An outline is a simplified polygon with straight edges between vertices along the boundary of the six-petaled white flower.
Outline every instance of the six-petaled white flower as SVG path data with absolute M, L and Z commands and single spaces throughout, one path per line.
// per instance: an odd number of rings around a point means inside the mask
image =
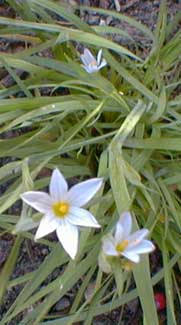
M 106 255 L 115 256 L 122 256 L 126 258 L 135 263 L 139 263 L 140 259 L 139 253 L 140 254 L 148 253 L 153 251 L 155 247 L 151 241 L 144 239 L 148 236 L 149 232 L 147 229 L 142 229 L 130 234 L 132 226 L 132 218 L 130 212 L 124 212 L 117 223 L 114 235 L 107 236 L 103 242 L 103 251 Z
M 80 54 L 81 61 L 83 62 L 83 68 L 89 73 L 97 72 L 98 71 L 106 65 L 107 63 L 105 59 L 102 59 L 102 62 L 101 59 L 102 53 L 102 49 L 100 50 L 99 51 L 97 55 L 97 59 L 93 56 L 91 52 L 86 48 L 85 47 L 84 52 L 81 56 Z
M 78 247 L 78 226 L 92 227 L 99 228 L 100 226 L 92 214 L 81 207 L 88 203 L 100 188 L 103 181 L 101 178 L 94 178 L 75 185 L 68 191 L 68 185 L 65 179 L 58 169 L 55 169 L 52 174 L 49 187 L 49 193 L 34 191 L 26 192 L 20 196 L 27 204 L 44 214 L 43 218 L 41 220 L 35 236 L 35 240 L 39 239 L 56 230 L 57 237 L 66 251 L 72 259 L 75 258 Z

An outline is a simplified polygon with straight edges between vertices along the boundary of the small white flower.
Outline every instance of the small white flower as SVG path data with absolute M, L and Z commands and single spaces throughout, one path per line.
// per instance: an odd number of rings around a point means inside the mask
M 35 236 L 35 240 L 45 236 L 55 230 L 59 240 L 66 251 L 72 259 L 75 258 L 78 247 L 78 226 L 92 227 L 99 228 L 100 226 L 92 214 L 88 211 L 82 208 L 81 207 L 91 200 L 91 199 L 101 187 L 103 180 L 100 178 L 94 178 L 75 185 L 68 191 L 68 184 L 58 169 L 55 169 L 52 174 L 49 187 L 50 195 L 44 192 L 32 191 L 26 192 L 20 196 L 27 204 L 44 214 L 43 218 L 41 220 Z
M 109 235 L 103 242 L 103 250 L 106 255 L 115 256 L 123 256 L 128 259 L 135 263 L 139 263 L 140 259 L 139 253 L 140 254 L 148 253 L 153 251 L 155 247 L 151 241 L 144 239 L 150 232 L 146 229 L 142 229 L 130 234 L 132 226 L 132 218 L 130 212 L 124 212 L 121 216 L 119 220 L 116 225 L 116 229 L 114 235 L 115 236 Z
M 83 62 L 83 68 L 89 73 L 93 73 L 98 71 L 107 64 L 106 60 L 104 59 L 103 58 L 101 62 L 102 50 L 103 49 L 99 50 L 99 51 L 97 55 L 97 59 L 93 56 L 91 52 L 86 48 L 85 47 L 84 52 L 81 56 L 80 54 L 81 61 Z

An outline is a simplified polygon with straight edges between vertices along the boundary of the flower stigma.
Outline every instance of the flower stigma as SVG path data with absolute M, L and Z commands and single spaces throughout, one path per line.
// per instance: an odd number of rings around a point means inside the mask
M 66 216 L 69 211 L 69 204 L 66 202 L 57 202 L 53 204 L 53 210 L 54 214 L 58 217 L 63 218 Z
M 128 246 L 129 242 L 128 240 L 123 240 L 122 242 L 117 244 L 116 247 L 117 252 L 121 253 L 122 252 L 124 251 L 127 246 Z

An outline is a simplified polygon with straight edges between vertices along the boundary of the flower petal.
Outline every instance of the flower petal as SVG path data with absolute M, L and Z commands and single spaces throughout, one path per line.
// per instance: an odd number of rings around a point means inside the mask
M 117 256 L 119 255 L 116 249 L 115 250 L 114 240 L 110 235 L 109 237 L 104 239 L 103 242 L 102 248 L 103 250 L 106 255 Z
M 93 73 L 98 71 L 99 70 L 97 64 L 95 65 L 91 65 L 89 66 L 89 70 L 90 72 L 88 73 Z
M 85 65 L 85 68 L 88 64 L 89 66 L 89 62 L 87 61 L 85 56 L 84 55 L 83 53 L 82 55 L 80 55 L 81 60 L 84 65 L 83 68 Z
M 91 227 L 99 228 L 100 226 L 92 214 L 88 211 L 84 209 L 76 207 L 71 207 L 70 212 L 68 216 L 68 220 L 71 224 L 80 226 Z
M 78 247 L 78 230 L 76 226 L 72 225 L 69 223 L 64 221 L 64 222 L 60 224 L 56 231 L 58 238 L 66 252 L 69 254 L 72 259 L 74 259 L 77 253 Z
M 121 255 L 122 255 L 128 259 L 135 263 L 138 263 L 140 260 L 139 254 L 138 256 L 136 253 L 124 251 L 124 252 L 121 253 Z
M 85 69 L 83 70 L 85 70 L 87 71 L 85 72 L 92 73 L 92 71 L 91 67 L 84 65 L 81 66 Z
M 100 49 L 97 55 L 97 64 L 99 65 L 101 61 L 102 51 L 102 49 Z
M 95 58 L 94 57 L 88 49 L 86 50 L 84 50 L 84 54 L 80 55 L 81 60 L 85 66 L 88 66 L 92 64 L 92 62 L 96 62 Z
M 41 220 L 37 231 L 35 236 L 35 240 L 36 240 L 43 237 L 52 232 L 59 226 L 59 220 L 53 217 L 54 216 L 50 214 L 46 214 Z
M 125 239 L 130 234 L 132 226 L 132 218 L 130 213 L 129 212 L 125 212 L 123 213 L 122 213 L 119 220 L 116 225 L 115 238 L 117 242 L 119 242 Z
M 83 56 L 84 54 L 84 59 L 86 63 L 83 63 L 87 65 L 94 61 L 96 61 L 95 57 L 94 57 L 90 51 L 86 48 L 85 47 L 84 52 Z
M 92 199 L 92 198 L 100 188 L 102 184 L 103 180 L 102 178 L 94 178 L 89 180 L 88 180 L 78 184 L 72 187 L 69 191 L 67 195 L 67 199 L 70 204 L 70 205 L 80 207 L 84 205 Z
M 51 208 L 51 199 L 49 195 L 47 193 L 43 192 L 33 191 L 28 191 L 30 192 L 26 192 L 21 195 L 22 200 L 38 211 L 42 213 L 47 213 Z
M 52 176 L 50 181 L 49 192 L 50 190 L 50 195 L 54 201 L 60 201 L 68 190 L 68 185 L 64 177 L 58 169 L 55 169 L 52 174 Z
M 99 70 L 97 66 L 98 65 L 93 66 L 89 65 L 85 66 L 83 65 L 81 66 L 89 73 L 93 73 Z
M 132 247 L 138 244 L 149 234 L 149 230 L 147 229 L 143 229 L 139 230 L 128 236 L 127 239 L 130 243 L 129 242 L 129 247 Z
M 125 250 L 125 252 L 133 252 L 137 254 L 142 254 L 152 252 L 155 248 L 155 247 L 151 241 L 147 240 L 142 240 L 139 244 L 131 247 L 130 248 L 128 244 L 128 246 Z
M 121 223 L 118 221 L 116 225 L 115 233 L 114 235 L 116 243 L 118 243 L 122 241 L 124 237 L 124 230 Z
M 108 64 L 107 63 L 107 62 L 104 58 L 99 66 L 98 64 L 98 70 L 99 70 Z

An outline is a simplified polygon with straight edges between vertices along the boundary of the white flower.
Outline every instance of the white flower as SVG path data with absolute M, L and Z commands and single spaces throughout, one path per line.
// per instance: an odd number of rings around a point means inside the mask
M 139 263 L 140 259 L 139 253 L 140 254 L 148 253 L 153 251 L 155 247 L 151 241 L 144 239 L 150 232 L 146 229 L 142 229 L 130 234 L 132 226 L 132 218 L 130 212 L 124 212 L 121 216 L 119 220 L 116 225 L 116 229 L 114 235 L 115 236 L 109 235 L 103 242 L 103 250 L 106 255 L 117 256 L 123 256 L 128 259 L 135 263 Z
M 97 59 L 93 56 L 91 52 L 86 48 L 84 50 L 84 54 L 80 55 L 81 60 L 83 63 L 83 68 L 89 73 L 97 72 L 98 71 L 107 64 L 106 60 L 104 58 L 101 62 L 102 50 L 103 49 L 99 50 L 99 51 L 97 55 Z
M 59 240 L 66 251 L 72 259 L 75 257 L 78 247 L 78 226 L 93 227 L 97 228 L 100 227 L 93 215 L 88 211 L 82 208 L 96 193 L 100 189 L 103 180 L 100 178 L 94 178 L 75 185 L 68 191 L 68 184 L 58 169 L 55 169 L 52 174 L 49 187 L 50 195 L 44 192 L 32 191 L 26 192 L 20 196 L 27 204 L 44 214 L 43 218 L 41 220 L 35 236 L 35 240 L 45 236 L 55 230 Z

